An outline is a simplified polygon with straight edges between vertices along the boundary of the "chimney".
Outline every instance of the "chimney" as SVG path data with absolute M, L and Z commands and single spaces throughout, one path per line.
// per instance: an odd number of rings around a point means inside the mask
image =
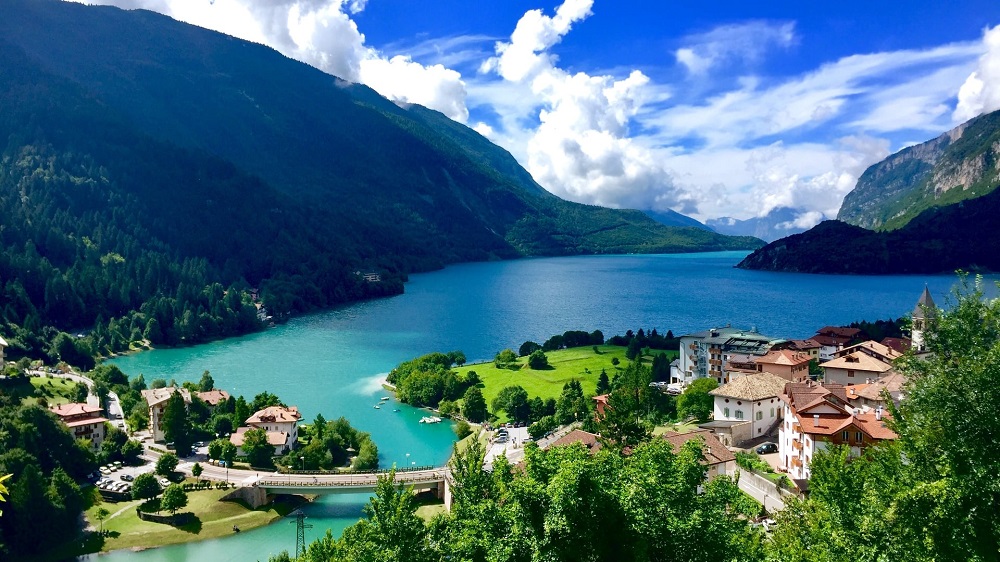
M 819 417 L 821 417 L 817 414 L 815 414 L 813 415 L 814 427 L 818 427 L 819 425 Z
M 875 411 L 875 419 L 879 422 L 882 418 L 882 410 L 881 406 L 878 406 Z

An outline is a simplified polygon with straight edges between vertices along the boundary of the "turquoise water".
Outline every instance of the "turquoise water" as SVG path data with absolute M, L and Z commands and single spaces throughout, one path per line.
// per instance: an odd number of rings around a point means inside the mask
M 525 339 L 540 341 L 567 330 L 601 330 L 608 336 L 640 327 L 678 334 L 731 323 L 777 337 L 806 338 L 821 326 L 902 316 L 912 310 L 925 284 L 940 305 L 956 281 L 955 275 L 866 277 L 792 274 L 745 271 L 733 267 L 746 253 L 723 252 L 706 254 L 545 258 L 455 265 L 436 272 L 411 276 L 404 295 L 366 302 L 301 317 L 265 332 L 190 348 L 155 350 L 114 360 L 131 377 L 143 372 L 147 382 L 155 378 L 197 381 L 204 370 L 210 370 L 218 387 L 249 398 L 265 389 L 300 408 L 308 421 L 320 412 L 328 419 L 345 415 L 353 425 L 373 434 L 383 465 L 439 464 L 447 460 L 454 437 L 449 424 L 425 425 L 417 422 L 425 412 L 393 403 L 378 410 L 372 408 L 386 393 L 378 383 L 400 361 L 431 351 L 463 350 L 471 361 L 490 358 L 503 347 L 517 348 Z M 283 523 L 228 538 L 137 553 L 121 553 L 100 557 L 100 561 L 266 560 L 268 553 L 294 548 L 294 527 Z M 331 496 L 308 507 L 313 539 L 331 527 L 336 534 L 358 518 L 366 496 Z

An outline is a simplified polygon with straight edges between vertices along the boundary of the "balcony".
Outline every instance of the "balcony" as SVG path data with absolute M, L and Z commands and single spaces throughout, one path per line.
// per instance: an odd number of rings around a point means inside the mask
M 802 460 L 797 457 L 792 457 L 791 460 L 791 466 L 794 468 L 801 468 L 802 466 Z
M 793 440 L 792 443 L 792 448 L 797 451 L 801 451 L 802 449 L 802 445 L 801 441 L 797 440 Z

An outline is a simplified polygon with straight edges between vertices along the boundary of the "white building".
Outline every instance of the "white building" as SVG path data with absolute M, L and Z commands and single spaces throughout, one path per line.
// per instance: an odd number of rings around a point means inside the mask
M 709 377 L 714 378 L 721 384 L 728 382 L 729 376 L 726 367 L 732 356 L 763 356 L 775 345 L 784 341 L 759 334 L 754 329 L 748 330 L 736 329 L 728 326 L 680 336 L 680 360 L 677 370 L 672 372 L 673 383 L 688 383 L 695 379 Z
M 9 344 L 0 336 L 0 368 L 5 364 L 5 349 Z
M 838 356 L 831 360 L 820 365 L 824 372 L 824 384 L 851 385 L 861 383 L 869 383 L 878 380 L 893 370 L 891 365 L 858 349 L 845 355 Z
M 268 443 L 275 447 L 275 455 L 283 454 L 294 448 L 297 442 L 297 423 L 302 417 L 296 407 L 271 406 L 255 413 L 245 421 L 246 425 L 239 428 L 230 436 L 230 441 L 236 446 L 241 448 L 244 442 L 244 434 L 250 429 L 262 429 L 267 433 Z
M 155 389 L 148 389 L 141 391 L 142 397 L 147 401 L 148 407 L 149 421 L 151 433 L 154 441 L 159 442 L 165 441 L 165 437 L 163 429 L 163 415 L 167 402 L 175 392 L 179 392 L 184 401 L 185 405 L 190 404 L 191 400 L 190 392 L 186 388 L 168 387 Z
M 76 439 L 84 439 L 90 442 L 91 449 L 99 450 L 107 433 L 105 424 L 109 420 L 101 415 L 103 409 L 97 406 L 91 406 L 85 403 L 67 403 L 48 408 L 69 428 Z
M 764 435 L 776 424 L 783 414 L 783 405 L 780 399 L 785 385 L 788 381 L 772 373 L 762 372 L 737 378 L 709 392 L 714 398 L 714 421 L 750 421 L 749 436 L 741 436 L 745 439 L 750 439 Z

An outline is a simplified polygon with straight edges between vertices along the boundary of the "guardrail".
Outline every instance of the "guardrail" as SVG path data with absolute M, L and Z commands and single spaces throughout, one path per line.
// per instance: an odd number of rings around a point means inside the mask
M 257 480 L 256 487 L 297 487 L 304 488 L 327 487 L 365 487 L 377 485 L 378 478 L 344 478 L 308 481 L 296 480 Z M 404 484 L 423 481 L 429 477 L 434 480 L 446 480 L 448 471 L 442 470 L 428 472 L 420 475 L 409 474 L 404 477 L 397 477 L 395 482 Z M 374 472 L 368 476 L 377 476 Z
M 398 473 L 417 472 L 435 470 L 443 470 L 447 467 L 441 467 L 429 465 L 423 466 L 416 466 L 397 468 L 366 470 L 333 471 L 313 470 L 302 470 L 286 469 L 280 472 L 281 474 L 294 475 L 307 475 L 312 476 L 325 475 L 330 476 L 343 475 L 386 474 L 394 470 Z

